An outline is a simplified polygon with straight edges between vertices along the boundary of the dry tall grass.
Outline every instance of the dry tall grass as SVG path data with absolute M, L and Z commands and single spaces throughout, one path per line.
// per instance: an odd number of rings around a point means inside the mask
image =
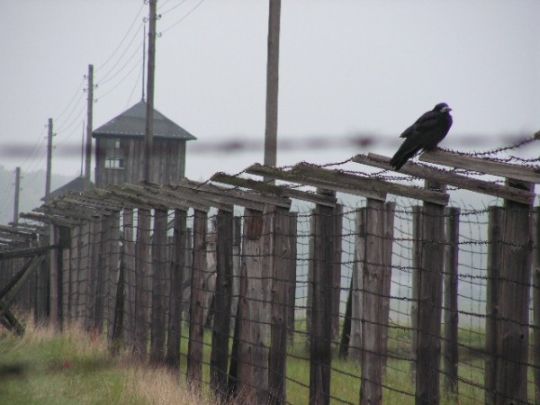
M 12 348 L 23 351 L 28 348 L 47 344 L 62 341 L 68 354 L 64 354 L 61 361 L 65 367 L 71 367 L 69 362 L 74 362 L 75 358 L 106 359 L 112 369 L 119 374 L 124 383 L 121 395 L 121 403 L 125 404 L 184 405 L 204 405 L 218 402 L 209 398 L 204 398 L 193 391 L 185 384 L 181 382 L 182 378 L 174 375 L 169 369 L 152 367 L 147 364 L 134 361 L 126 351 L 114 357 L 109 354 L 107 342 L 103 335 L 90 333 L 77 324 L 67 325 L 62 332 L 58 332 L 49 326 L 34 326 L 32 319 L 26 319 L 26 331 L 23 337 L 17 340 Z M 10 333 L 0 329 L 0 339 L 7 337 Z

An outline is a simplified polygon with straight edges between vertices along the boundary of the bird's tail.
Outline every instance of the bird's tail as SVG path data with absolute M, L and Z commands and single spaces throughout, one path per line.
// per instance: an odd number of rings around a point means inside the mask
M 414 144 L 410 144 L 408 138 L 401 146 L 398 150 L 394 155 L 390 161 L 391 166 L 396 170 L 399 170 L 407 161 L 409 159 L 415 155 L 418 151 L 421 148 Z

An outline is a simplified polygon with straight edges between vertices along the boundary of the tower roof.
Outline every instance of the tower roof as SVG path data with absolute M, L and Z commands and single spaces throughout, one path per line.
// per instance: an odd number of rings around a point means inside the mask
M 144 136 L 145 132 L 146 114 L 146 102 L 143 99 L 119 115 L 93 131 L 93 137 L 104 136 L 113 136 L 118 137 L 122 136 L 131 137 L 137 137 Z M 197 138 L 166 117 L 158 111 L 154 109 L 154 137 L 184 140 L 194 140 Z

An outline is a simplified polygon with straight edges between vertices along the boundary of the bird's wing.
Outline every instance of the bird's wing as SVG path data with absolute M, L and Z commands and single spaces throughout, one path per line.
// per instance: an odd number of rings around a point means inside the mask
M 428 130 L 436 126 L 438 122 L 438 118 L 439 114 L 434 111 L 428 111 L 419 118 L 399 136 L 403 138 L 407 138 L 413 134 L 419 131 L 423 131 Z

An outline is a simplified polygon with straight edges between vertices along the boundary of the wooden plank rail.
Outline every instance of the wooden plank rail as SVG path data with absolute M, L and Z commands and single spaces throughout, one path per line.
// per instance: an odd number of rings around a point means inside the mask
M 315 176 L 307 176 L 304 174 L 284 170 L 277 168 L 269 167 L 258 164 L 254 164 L 245 170 L 247 173 L 262 176 L 266 178 L 271 178 L 315 187 L 324 189 L 353 194 L 384 201 L 387 195 L 383 192 L 374 190 L 372 187 L 364 187 L 368 182 L 362 181 L 367 179 L 362 179 L 353 185 L 341 182 L 336 184 L 332 181 L 324 181 Z
M 441 183 L 472 191 L 528 204 L 534 200 L 534 193 L 509 187 L 495 183 L 448 172 L 443 170 L 419 165 L 412 162 L 407 162 L 399 171 L 400 173 L 421 178 L 427 180 Z M 354 162 L 386 170 L 394 170 L 390 163 L 390 158 L 371 153 L 367 155 L 357 155 L 352 159 Z
M 264 210 L 265 204 L 274 204 L 286 208 L 290 207 L 290 200 L 283 198 L 273 197 L 268 197 L 230 188 L 221 188 L 217 186 L 186 181 L 186 182 L 172 186 L 183 193 L 186 192 L 190 194 L 195 198 L 199 196 L 222 205 L 223 206 L 231 206 L 235 205 L 244 207 L 250 209 L 260 211 Z
M 447 203 L 450 197 L 446 194 L 435 191 L 422 189 L 422 188 L 398 184 L 376 179 L 364 177 L 335 170 L 324 169 L 317 166 L 305 163 L 299 163 L 291 169 L 291 173 L 298 173 L 310 178 L 323 180 L 326 182 L 339 184 L 345 187 L 359 188 L 383 195 L 392 194 L 403 197 L 412 198 L 436 204 L 443 205 Z
M 487 158 L 482 158 L 453 153 L 440 149 L 432 151 L 426 152 L 419 156 L 421 161 L 442 165 L 450 166 L 483 173 L 490 175 L 497 176 L 519 180 L 536 184 L 540 184 L 540 166 L 532 167 L 495 161 Z
M 56 249 L 59 247 L 56 245 L 46 245 L 48 246 L 43 246 L 31 248 L 27 248 L 17 249 L 5 251 L 0 251 L 0 260 L 4 260 L 19 257 L 26 257 L 40 255 L 46 253 L 52 249 Z
M 278 196 L 292 198 L 317 204 L 326 205 L 332 207 L 336 205 L 336 199 L 331 197 L 325 196 L 311 192 L 303 191 L 284 186 L 280 186 L 269 184 L 266 182 L 229 175 L 221 172 L 215 174 L 211 177 L 211 181 L 249 189 L 263 193 L 276 195 Z

